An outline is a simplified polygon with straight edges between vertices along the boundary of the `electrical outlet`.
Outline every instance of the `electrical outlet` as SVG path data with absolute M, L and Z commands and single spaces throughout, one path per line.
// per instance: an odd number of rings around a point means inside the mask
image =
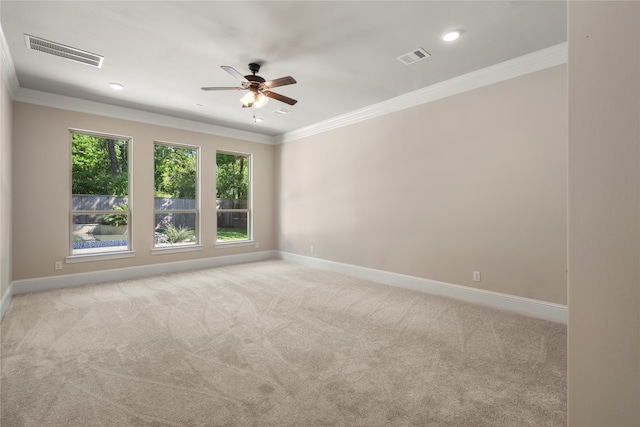
M 54 265 L 55 270 L 62 270 L 62 262 L 60 261 L 56 261 Z
M 473 271 L 473 281 L 480 282 L 481 280 L 481 275 L 480 271 Z
M 309 251 L 309 252 L 313 254 L 314 252 L 314 246 L 310 246 Z
M 259 242 L 255 242 L 255 248 L 259 248 L 260 246 Z

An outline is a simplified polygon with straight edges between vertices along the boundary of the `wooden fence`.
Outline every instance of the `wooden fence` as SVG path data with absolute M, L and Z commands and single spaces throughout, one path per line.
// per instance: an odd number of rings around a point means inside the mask
M 79 211 L 102 210 L 107 211 L 112 210 L 115 206 L 128 203 L 128 196 L 92 195 L 72 195 L 72 210 Z M 177 227 L 186 227 L 195 228 L 195 213 L 174 213 L 168 212 L 166 213 L 156 213 L 155 218 L 156 228 L 166 228 L 167 225 L 171 224 Z M 195 210 L 196 206 L 194 199 L 165 198 L 155 198 L 154 207 L 155 211 L 172 210 Z M 247 214 L 240 212 L 223 212 L 217 211 L 218 227 L 235 228 L 247 228 Z M 217 209 L 247 209 L 247 200 L 217 199 L 216 204 Z M 85 214 L 81 215 L 74 215 L 74 224 L 92 224 L 97 222 L 97 215 Z

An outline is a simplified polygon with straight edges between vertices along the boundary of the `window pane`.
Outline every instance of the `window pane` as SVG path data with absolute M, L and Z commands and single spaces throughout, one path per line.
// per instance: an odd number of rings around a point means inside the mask
M 155 168 L 154 174 L 155 182 L 155 197 L 160 198 L 171 199 L 175 198 L 196 200 L 196 176 L 197 154 L 196 149 L 165 145 L 156 144 L 154 160 Z M 172 209 L 167 206 L 162 209 Z
M 76 194 L 72 194 L 72 207 L 74 211 L 99 210 L 118 210 L 123 209 L 128 210 L 128 196 L 122 196 L 98 195 Z
M 123 196 L 128 195 L 128 141 L 75 133 L 72 136 L 72 195 L 100 195 Z
M 244 200 L 245 208 L 248 197 L 248 182 L 249 164 L 247 156 L 221 153 L 217 153 L 216 160 L 216 195 L 217 199 L 239 200 Z M 224 207 L 218 206 L 218 208 L 226 209 L 229 207 Z
M 123 218 L 119 221 L 113 221 L 108 218 L 116 215 L 98 215 L 74 214 L 72 228 L 72 254 L 76 255 L 108 252 L 128 250 L 128 237 L 127 214 L 116 214 Z
M 216 160 L 216 198 L 217 220 L 217 241 L 222 242 L 247 240 L 251 239 L 250 202 L 249 186 L 250 178 L 250 157 L 246 155 L 223 153 L 217 153 Z
M 90 253 L 110 252 L 130 249 L 128 236 L 129 232 L 129 156 L 128 149 L 129 141 L 105 136 L 99 136 L 76 133 L 72 133 L 72 196 L 71 200 L 72 220 L 71 234 L 72 240 L 72 255 Z M 101 211 L 91 215 L 89 211 Z M 104 211 L 114 211 L 108 214 Z
M 249 240 L 248 218 L 249 218 L 248 212 L 227 212 L 217 211 L 217 240 L 221 242 L 244 240 Z
M 191 245 L 196 243 L 196 236 L 195 232 L 196 226 L 196 213 L 163 213 L 155 215 L 156 230 L 154 240 L 156 247 L 161 247 L 179 245 Z
M 156 197 L 154 210 L 196 210 L 196 200 L 192 198 L 191 199 L 175 198 L 164 198 Z
M 197 148 L 159 144 L 156 144 L 154 150 L 154 175 L 155 197 L 154 205 L 155 217 L 155 226 L 154 247 L 162 247 L 180 245 L 196 245 L 197 239 Z

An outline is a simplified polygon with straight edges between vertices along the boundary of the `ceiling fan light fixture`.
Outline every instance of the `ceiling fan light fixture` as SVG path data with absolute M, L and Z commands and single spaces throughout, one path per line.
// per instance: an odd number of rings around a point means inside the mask
M 256 94 L 252 91 L 248 91 L 240 100 L 244 107 L 248 108 L 253 106 L 253 105 L 256 100 Z
M 256 108 L 261 108 L 268 103 L 269 99 L 268 97 L 261 93 L 260 93 L 256 96 L 256 100 L 253 104 L 253 107 Z
M 269 98 L 262 93 L 253 91 L 248 91 L 240 100 L 242 103 L 244 108 L 260 108 L 267 104 Z

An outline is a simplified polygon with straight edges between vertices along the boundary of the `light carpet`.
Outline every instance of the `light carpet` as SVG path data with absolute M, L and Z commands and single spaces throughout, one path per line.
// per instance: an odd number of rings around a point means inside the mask
M 566 326 L 380 284 L 276 260 L 260 262 L 105 284 L 87 286 L 15 296 L 1 325 L 1 423 L 2 427 L 35 426 L 490 426 L 561 426 L 566 424 Z

